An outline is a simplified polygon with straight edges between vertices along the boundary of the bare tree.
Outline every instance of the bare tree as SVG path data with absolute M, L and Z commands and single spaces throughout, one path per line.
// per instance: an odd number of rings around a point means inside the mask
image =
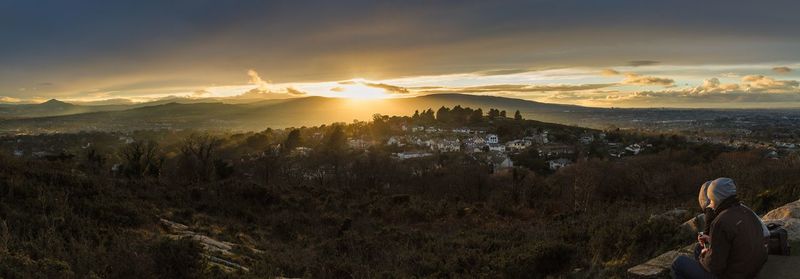
M 191 176 L 191 178 L 200 181 L 207 181 L 209 180 L 214 169 L 214 157 L 216 151 L 222 142 L 220 138 L 207 134 L 192 134 L 183 141 L 180 147 L 180 151 L 183 159 L 183 166 Z

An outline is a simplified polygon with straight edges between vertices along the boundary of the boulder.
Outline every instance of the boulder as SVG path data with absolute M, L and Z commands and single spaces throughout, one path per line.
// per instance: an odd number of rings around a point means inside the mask
M 800 200 L 798 200 L 775 209 L 769 212 L 762 217 L 765 224 L 773 223 L 782 225 L 783 227 L 788 233 L 790 241 L 800 241 Z

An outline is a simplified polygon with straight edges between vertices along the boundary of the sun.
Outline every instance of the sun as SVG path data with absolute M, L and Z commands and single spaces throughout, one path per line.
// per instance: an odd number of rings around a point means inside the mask
M 362 100 L 379 99 L 383 99 L 388 98 L 388 94 L 383 89 L 371 87 L 361 84 L 352 85 L 346 86 L 343 92 L 346 98 Z
M 372 86 L 369 85 L 369 81 L 359 78 L 355 78 L 346 83 L 341 84 L 332 90 L 334 97 L 347 98 L 357 100 L 366 100 L 385 99 L 391 97 L 384 89 Z

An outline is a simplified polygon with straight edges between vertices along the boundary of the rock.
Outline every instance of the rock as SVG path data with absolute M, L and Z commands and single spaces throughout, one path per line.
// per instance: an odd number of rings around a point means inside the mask
M 191 231 L 188 226 L 165 219 L 160 219 L 161 224 L 170 232 L 166 236 L 172 239 L 190 238 L 200 244 L 207 253 L 217 253 L 227 257 L 236 258 L 238 255 L 231 251 L 238 244 L 217 240 L 208 236 Z M 218 266 L 227 272 L 231 272 L 237 269 L 245 271 L 249 271 L 248 268 L 235 263 L 229 260 L 217 257 L 204 253 L 203 255 L 208 258 L 211 264 Z M 256 249 L 251 250 L 262 252 L 264 252 Z
M 693 218 L 683 223 L 683 224 L 679 226 L 683 229 L 684 229 L 688 230 L 694 233 L 698 233 L 702 231 L 705 225 L 705 214 L 699 214 Z
M 800 200 L 798 200 L 775 209 L 769 212 L 762 217 L 765 224 L 774 223 L 782 225 L 783 227 L 788 233 L 790 241 L 800 241 Z
M 161 218 L 160 220 L 161 224 L 167 228 L 170 232 L 179 232 L 186 231 L 188 230 L 188 226 L 175 222 Z
M 762 268 L 758 278 L 783 278 L 785 279 L 800 278 L 800 273 L 797 272 L 797 267 L 800 266 L 800 257 L 792 256 L 783 256 L 769 255 L 767 262 Z
M 691 256 L 691 251 L 694 245 L 690 245 L 681 249 L 667 252 L 642 264 L 633 267 L 628 269 L 628 273 L 637 278 L 651 278 L 661 276 L 669 273 L 672 263 L 678 256 L 683 255 Z

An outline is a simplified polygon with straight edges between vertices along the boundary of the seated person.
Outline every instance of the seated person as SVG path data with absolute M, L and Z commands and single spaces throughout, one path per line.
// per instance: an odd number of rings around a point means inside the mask
M 707 194 L 710 201 L 709 206 L 714 209 L 714 217 L 710 226 L 709 235 L 701 235 L 698 240 L 704 245 L 696 259 L 684 256 L 677 257 L 672 266 L 672 274 L 674 278 L 753 278 L 757 275 L 767 258 L 767 250 L 765 245 L 764 226 L 756 214 L 739 202 L 736 196 L 736 187 L 732 179 L 726 178 L 720 178 L 711 182 L 707 188 Z

